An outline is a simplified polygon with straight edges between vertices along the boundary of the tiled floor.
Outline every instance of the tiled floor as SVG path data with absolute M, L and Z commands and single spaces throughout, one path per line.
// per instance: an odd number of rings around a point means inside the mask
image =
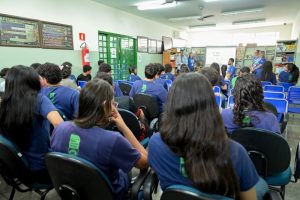
M 288 133 L 287 137 L 292 153 L 291 166 L 294 167 L 294 163 L 295 153 L 297 145 L 300 141 L 300 115 L 289 115 Z M 286 188 L 286 192 L 285 199 L 288 200 L 299 200 L 300 198 L 300 181 L 297 183 L 289 183 Z M 16 192 L 15 198 L 13 199 L 18 200 L 38 200 L 40 196 L 33 192 L 22 193 Z M 5 200 L 9 199 L 10 187 L 6 185 L 2 178 L 0 178 L 0 198 L 1 200 Z M 60 199 L 54 189 L 47 194 L 46 199 L 47 200 L 60 200 Z M 160 196 L 161 192 L 159 192 L 160 194 L 156 195 L 155 194 L 154 200 L 158 200 Z

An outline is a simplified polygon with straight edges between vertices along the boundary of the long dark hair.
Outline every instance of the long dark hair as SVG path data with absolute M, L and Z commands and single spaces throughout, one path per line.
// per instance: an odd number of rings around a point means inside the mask
M 170 148 L 176 154 L 184 158 L 184 165 L 188 176 L 193 182 L 195 186 L 202 191 L 210 193 L 214 193 L 224 195 L 238 195 L 239 185 L 230 158 L 229 140 L 226 135 L 222 119 L 219 113 L 219 110 L 216 104 L 215 97 L 211 85 L 205 76 L 197 73 L 187 73 L 181 75 L 175 80 L 169 93 L 162 119 L 161 134 L 163 140 Z
M 262 69 L 262 74 L 261 81 L 271 81 L 273 72 L 273 67 L 271 62 L 270 61 L 266 61 L 263 65 L 262 67 L 263 71 Z
M 248 124 L 246 119 L 245 121 L 246 113 L 248 111 L 254 110 L 259 111 L 265 111 L 264 107 L 263 106 L 263 90 L 259 79 L 257 79 L 254 75 L 250 74 L 240 77 L 237 78 L 236 84 L 234 88 L 234 106 L 233 110 L 234 118 L 234 123 L 240 126 L 240 127 L 244 127 L 249 126 L 249 122 Z
M 97 78 L 88 82 L 85 87 L 81 90 L 79 98 L 79 102 L 78 117 L 74 120 L 77 125 L 82 128 L 90 128 L 94 126 L 105 127 L 109 124 L 109 118 L 112 112 L 112 107 L 111 103 L 113 99 L 114 95 L 113 88 L 109 83 L 104 80 L 98 79 Z
M 292 63 L 288 63 L 288 69 L 289 71 L 292 75 L 291 83 L 296 84 L 297 84 L 299 76 L 299 69 L 296 65 Z
M 36 113 L 37 103 L 37 96 L 41 88 L 38 73 L 32 68 L 27 67 L 20 65 L 11 68 L 8 73 L 6 78 L 5 85 L 5 91 L 1 101 L 0 110 L 0 125 L 1 133 L 13 141 L 21 150 L 25 150 L 29 148 L 31 144 L 31 133 L 33 126 Z

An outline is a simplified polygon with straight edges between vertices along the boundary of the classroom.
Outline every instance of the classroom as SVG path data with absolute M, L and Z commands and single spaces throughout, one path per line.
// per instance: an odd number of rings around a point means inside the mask
M 249 199 L 296 200 L 300 198 L 299 182 L 300 172 L 300 85 L 299 78 L 300 56 L 300 0 L 77 0 L 0 0 L 0 199 L 19 200 L 140 199 L 166 200 L 227 199 Z

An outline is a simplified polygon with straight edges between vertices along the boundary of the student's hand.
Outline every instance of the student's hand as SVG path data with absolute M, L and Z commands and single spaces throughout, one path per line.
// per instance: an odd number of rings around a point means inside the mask
M 116 107 L 114 105 L 112 108 L 112 115 L 110 119 L 115 123 L 120 131 L 124 130 L 125 127 L 127 127 L 124 121 L 118 111 Z

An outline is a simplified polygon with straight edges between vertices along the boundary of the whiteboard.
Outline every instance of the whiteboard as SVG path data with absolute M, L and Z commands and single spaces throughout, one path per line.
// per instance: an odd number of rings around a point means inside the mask
M 206 50 L 206 66 L 208 66 L 214 62 L 218 63 L 220 66 L 224 64 L 227 65 L 228 63 L 229 58 L 234 58 L 235 60 L 236 54 L 236 47 L 207 47 Z

